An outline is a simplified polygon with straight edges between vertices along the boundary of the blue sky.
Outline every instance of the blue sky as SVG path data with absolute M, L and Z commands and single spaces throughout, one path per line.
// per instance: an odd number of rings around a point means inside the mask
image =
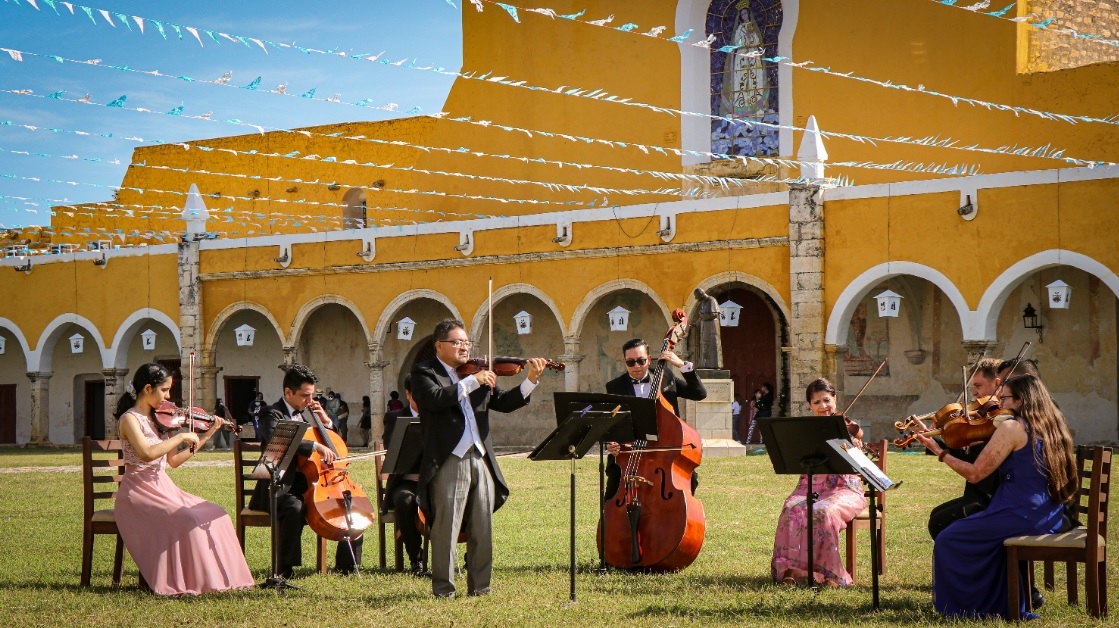
M 418 106 L 425 114 L 440 111 L 453 81 L 451 77 L 354 59 L 349 55 L 386 53 L 381 59 L 459 70 L 462 60 L 461 12 L 442 0 L 352 0 L 348 2 L 295 2 L 288 0 L 194 0 L 76 0 L 73 14 L 58 0 L 53 0 L 58 16 L 45 0 L 17 0 L 0 1 L 0 48 L 78 60 L 101 59 L 100 67 L 22 54 L 22 63 L 0 51 L 0 197 L 0 227 L 50 224 L 49 199 L 65 199 L 72 203 L 110 200 L 113 192 L 105 186 L 119 185 L 135 146 L 253 132 L 250 128 L 224 123 L 231 118 L 267 127 L 288 128 L 345 121 L 390 119 Z M 204 30 L 346 54 L 310 54 L 266 45 L 268 54 L 250 40 L 250 48 L 217 35 L 218 44 Z M 124 107 L 150 109 L 154 114 L 63 101 L 84 98 L 87 93 L 93 103 L 107 104 L 127 94 Z M 194 78 L 195 82 L 105 68 L 124 65 L 134 70 Z M 183 116 L 213 112 L 210 122 L 163 114 L 181 106 Z M 370 108 L 323 102 L 338 93 L 342 102 L 369 100 Z M 180 41 L 171 24 L 198 29 L 203 46 L 184 28 Z M 233 71 L 227 86 L 204 84 Z M 294 97 L 268 93 L 282 83 Z M 400 106 L 395 113 L 372 108 L 390 103 Z M 251 83 L 261 76 L 258 90 L 238 89 Z M 130 29 L 122 25 L 116 13 L 128 15 Z M 151 20 L 159 20 L 168 38 L 162 37 Z M 106 10 L 117 27 L 110 26 L 99 11 Z M 11 94 L 6 90 L 31 90 L 32 96 Z M 314 88 L 316 100 L 297 97 Z M 144 35 L 131 16 L 144 18 Z M 40 178 L 40 182 L 13 179 L 8 176 Z M 61 99 L 42 98 L 63 90 Z M 49 183 L 46 178 L 82 184 Z M 41 127 L 33 132 L 17 125 Z M 93 21 L 81 8 L 91 8 Z M 144 144 L 123 138 L 144 138 Z

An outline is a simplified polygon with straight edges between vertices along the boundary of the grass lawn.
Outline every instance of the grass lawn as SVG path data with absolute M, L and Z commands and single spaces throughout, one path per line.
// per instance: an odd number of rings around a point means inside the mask
M 705 547 L 691 567 L 677 574 L 641 575 L 623 573 L 595 574 L 594 524 L 596 519 L 597 457 L 578 464 L 577 604 L 568 603 L 568 465 L 507 457 L 500 462 L 513 491 L 509 502 L 495 517 L 495 564 L 492 595 L 483 598 L 433 599 L 428 581 L 377 569 L 375 530 L 366 546 L 365 571 L 358 577 L 312 574 L 314 547 L 310 530 L 304 534 L 304 566 L 294 582 L 303 588 L 282 597 L 267 589 L 182 599 L 163 599 L 138 591 L 136 566 L 127 559 L 122 589 L 111 588 L 112 539 L 101 535 L 95 543 L 93 588 L 80 589 L 82 487 L 80 473 L 63 469 L 4 472 L 14 468 L 79 466 L 81 451 L 0 448 L 0 612 L 6 625 L 282 626 L 413 625 L 626 625 L 657 626 L 732 624 L 817 626 L 857 624 L 896 625 L 952 623 L 940 619 L 931 605 L 931 543 L 926 530 L 927 514 L 934 505 L 959 495 L 964 481 L 930 456 L 890 453 L 890 475 L 904 484 L 889 495 L 886 575 L 881 580 L 881 612 L 871 613 L 868 535 L 860 535 L 858 583 L 849 590 L 825 590 L 816 595 L 804 588 L 782 588 L 769 582 L 769 564 L 774 530 L 781 503 L 796 483 L 792 476 L 775 477 L 766 455 L 704 460 L 699 495 L 707 511 Z M 170 471 L 180 487 L 231 509 L 233 497 L 232 467 L 191 466 Z M 1045 625 L 1081 625 L 1093 623 L 1082 608 L 1065 605 L 1063 569 L 1058 569 L 1057 588 L 1041 612 Z M 248 562 L 259 582 L 269 575 L 268 531 L 260 527 L 248 531 Z M 368 490 L 374 490 L 373 464 L 357 462 L 352 467 L 356 479 Z M 201 460 L 231 458 L 229 453 L 201 453 Z M 1111 583 L 1119 576 L 1113 561 L 1108 573 Z M 1113 585 L 1110 607 L 1119 609 Z M 464 575 L 458 584 L 465 591 Z

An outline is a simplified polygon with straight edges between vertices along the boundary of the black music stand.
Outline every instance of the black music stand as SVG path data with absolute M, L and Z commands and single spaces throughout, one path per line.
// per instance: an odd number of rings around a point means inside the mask
M 270 524 L 272 541 L 272 575 L 260 586 L 274 589 L 282 595 L 287 588 L 300 589 L 296 586 L 291 584 L 279 573 L 280 539 L 277 511 L 278 489 L 279 482 L 295 455 L 309 424 L 298 421 L 282 420 L 277 422 L 256 466 L 250 476 L 254 479 L 269 479 Z
M 599 439 L 599 493 L 600 497 L 599 544 L 598 548 L 600 563 L 597 571 L 604 574 L 609 570 L 605 560 L 605 549 L 606 535 L 604 525 L 606 500 L 610 497 L 605 494 L 605 442 L 632 442 L 636 440 L 657 441 L 656 400 L 626 395 L 618 395 L 603 393 L 579 393 L 557 392 L 555 396 L 555 410 L 558 424 L 562 423 L 574 412 L 580 411 L 587 404 L 596 404 L 602 409 L 619 407 L 630 413 Z
M 842 416 L 809 416 L 805 417 L 761 417 L 756 419 L 776 474 L 807 475 L 806 501 L 807 537 L 807 556 L 810 588 L 817 593 L 819 589 L 815 582 L 813 522 L 813 504 L 818 495 L 812 490 L 812 476 L 817 473 L 832 474 L 848 474 L 856 472 L 846 461 L 835 453 L 828 441 L 834 439 L 847 440 L 850 435 Z
M 398 417 L 387 451 L 382 467 L 382 473 L 389 474 L 407 474 L 418 467 L 423 451 L 423 438 L 421 424 L 417 418 L 404 425 L 400 424 L 401 419 L 415 419 L 415 417 Z M 423 560 L 427 563 L 429 533 L 425 533 L 423 543 Z M 402 522 L 398 520 L 397 525 L 409 525 L 409 522 Z M 383 495 L 382 500 L 391 499 L 391 495 Z M 429 529 L 429 525 L 424 526 Z
M 529 455 L 529 460 L 570 460 L 570 583 L 569 598 L 572 603 L 576 602 L 575 581 L 576 554 L 575 549 L 575 535 L 576 459 L 582 458 L 593 445 L 599 442 L 610 429 L 629 416 L 629 412 L 621 409 L 619 404 L 582 401 L 568 393 L 554 393 L 558 425 Z M 561 408 L 569 412 L 564 416 L 560 417 Z
M 851 442 L 845 439 L 833 439 L 826 442 L 854 470 L 866 481 L 869 488 L 869 502 L 868 507 L 870 519 L 869 527 L 871 547 L 872 581 L 872 610 L 879 610 L 880 606 L 879 593 L 879 567 L 881 558 L 878 551 L 877 512 L 876 496 L 879 491 L 885 491 L 895 487 L 900 486 L 901 482 L 893 483 L 878 466 L 871 462 L 861 450 L 853 446 Z

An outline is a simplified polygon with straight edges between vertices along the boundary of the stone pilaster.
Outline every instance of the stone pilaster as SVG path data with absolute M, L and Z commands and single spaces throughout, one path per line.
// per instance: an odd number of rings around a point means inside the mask
M 383 440 L 384 428 L 384 412 L 387 404 L 385 391 L 392 388 L 391 383 L 386 386 L 385 377 L 385 370 L 391 363 L 383 360 L 383 350 L 379 342 L 373 342 L 368 345 L 369 359 L 365 364 L 369 370 L 369 394 L 370 398 L 372 442 L 379 443 Z
M 564 342 L 564 353 L 557 358 L 566 365 L 564 372 L 565 386 L 564 390 L 567 392 L 578 392 L 580 384 L 579 376 L 580 372 L 580 363 L 586 356 L 579 353 L 580 344 L 577 338 L 573 337 L 565 337 Z
M 50 394 L 49 381 L 53 374 L 52 372 L 26 372 L 31 384 L 30 390 L 31 426 L 29 445 L 49 445 L 49 400 Z
M 202 298 L 201 281 L 199 277 L 199 242 L 191 240 L 178 243 L 179 298 L 180 314 L 179 326 L 180 334 L 180 354 L 184 402 L 191 373 L 189 373 L 190 353 L 194 351 L 197 359 L 201 352 L 201 343 L 204 336 L 202 326 Z M 197 380 L 198 374 L 197 369 L 193 375 Z
M 102 370 L 105 387 L 105 438 L 114 439 L 119 437 L 118 433 L 117 420 L 115 416 L 117 405 L 129 381 L 127 377 L 130 369 L 122 369 L 113 368 Z
M 789 235 L 790 275 L 790 374 L 790 413 L 794 415 L 808 415 L 808 408 L 801 394 L 809 382 L 827 372 L 824 343 L 825 327 L 825 311 L 823 287 L 824 259 L 824 223 L 822 186 L 818 184 L 795 184 L 790 186 Z

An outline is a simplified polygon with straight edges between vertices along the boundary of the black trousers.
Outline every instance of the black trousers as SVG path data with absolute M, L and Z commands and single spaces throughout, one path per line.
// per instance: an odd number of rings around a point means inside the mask
M 390 497 L 396 517 L 397 526 L 401 533 L 403 543 L 410 562 L 413 566 L 425 558 L 422 554 L 422 535 L 415 523 L 419 506 L 417 495 L 417 481 L 401 480 L 394 489 Z
M 965 494 L 964 496 L 954 499 L 936 506 L 930 513 L 928 524 L 928 530 L 931 537 L 935 540 L 939 533 L 956 521 L 984 510 L 990 504 L 990 500 L 979 496 Z
M 295 567 L 302 565 L 302 537 L 303 529 L 306 524 L 306 509 L 302 496 L 289 493 L 277 497 L 277 512 L 279 519 L 280 553 L 279 566 L 281 573 L 290 571 Z M 352 542 L 353 553 L 348 543 L 337 543 L 335 559 L 335 568 L 341 571 L 351 571 L 361 563 L 363 537 Z

